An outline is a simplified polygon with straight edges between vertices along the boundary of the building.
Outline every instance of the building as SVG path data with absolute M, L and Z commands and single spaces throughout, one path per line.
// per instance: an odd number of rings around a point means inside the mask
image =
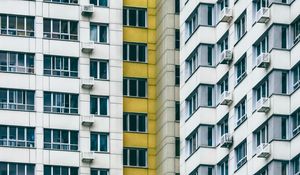
M 123 174 L 122 154 L 123 144 L 123 134 L 122 125 L 123 121 L 122 66 L 122 47 L 123 43 L 122 16 L 123 2 L 119 0 L 108 1 L 102 0 L 40 0 L 31 1 L 23 0 L 2 0 L 0 7 L 1 28 L 0 35 L 0 65 L 1 69 L 0 78 L 0 170 L 2 174 L 47 175 L 67 175 L 84 174 L 118 175 Z
M 181 0 L 182 9 L 180 16 L 180 29 L 182 38 L 180 56 L 181 80 L 180 94 L 181 118 L 180 125 L 181 149 L 180 170 L 183 175 L 196 175 L 200 174 L 213 175 L 294 175 L 299 174 L 300 139 L 299 134 L 299 108 L 300 104 L 298 87 L 299 83 L 300 47 L 299 40 L 300 8 L 300 1 L 271 0 L 267 1 L 261 0 L 232 0 L 209 1 Z
M 0 175 L 7 175 L 90 175 L 150 175 L 169 175 L 179 173 L 179 46 L 179 1 L 145 0 L 137 1 L 131 0 L 2 0 L 0 4 Z

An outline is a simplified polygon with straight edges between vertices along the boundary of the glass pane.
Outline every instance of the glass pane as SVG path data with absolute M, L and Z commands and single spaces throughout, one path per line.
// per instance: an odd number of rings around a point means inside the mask
M 98 69 L 97 71 L 97 61 L 90 61 L 90 76 L 95 78 L 95 79 L 99 78 L 97 76 Z
M 100 62 L 100 79 L 107 79 L 107 62 Z
M 129 95 L 132 96 L 137 96 L 137 80 L 129 80 Z
M 74 21 L 71 21 L 70 24 L 70 33 L 76 35 L 78 34 L 78 23 Z
M 100 135 L 100 151 L 102 151 L 106 152 L 108 149 L 107 135 L 102 135 L 104 134 Z
M 129 165 L 133 166 L 137 166 L 137 150 L 132 149 L 130 150 L 129 151 L 129 157 L 130 155 L 129 159 L 130 163 L 129 161 Z
M 137 116 L 133 114 L 130 114 L 129 117 L 129 130 L 132 131 L 137 131 Z
M 25 20 L 23 16 L 22 18 L 21 16 L 17 18 L 17 29 L 20 30 L 24 30 L 25 29 L 24 20 Z
M 142 115 L 140 115 L 139 118 L 139 124 L 138 122 L 139 127 L 139 131 L 141 132 L 145 132 L 146 130 L 146 117 Z
M 100 26 L 100 33 L 99 31 L 100 35 L 100 42 L 102 42 L 106 43 L 107 41 L 107 33 L 108 27 L 106 26 Z
M 52 23 L 53 27 L 52 28 L 53 32 L 59 33 L 60 31 L 60 21 L 58 20 L 52 20 L 53 25 Z
M 44 175 L 51 175 L 51 167 L 49 166 L 44 166 Z
M 108 4 L 107 0 L 99 0 L 99 6 L 108 6 Z
M 91 150 L 94 151 L 98 151 L 98 135 L 93 133 L 91 135 L 91 139 L 90 137 L 91 141 L 90 139 L 91 143 L 90 142 L 91 145 Z
M 129 25 L 133 26 L 137 26 L 137 19 L 136 10 L 129 10 Z
M 10 175 L 14 175 L 17 174 L 17 165 L 14 163 L 10 163 L 9 166 L 9 173 Z
M 18 175 L 25 175 L 25 165 L 23 164 L 18 164 Z M 45 175 L 46 175 L 46 174 L 45 173 Z
M 107 115 L 108 113 L 108 99 L 106 98 L 100 98 L 100 115 Z
M 48 19 L 44 19 L 43 24 L 44 32 L 50 32 L 51 30 L 51 21 Z
M 93 114 L 98 114 L 97 103 L 97 98 L 93 97 L 91 97 L 90 100 L 90 113 Z
M 16 29 L 16 16 L 9 16 L 9 28 L 12 29 Z
M 141 62 L 145 62 L 146 58 L 146 46 L 144 45 L 140 45 L 138 46 L 139 48 L 139 61 Z
M 90 39 L 93 41 L 98 42 L 97 37 L 97 26 L 95 25 L 91 25 L 90 28 Z
M 138 22 L 140 27 L 145 27 L 146 25 L 146 12 L 143 10 L 139 10 L 138 13 Z
M 146 97 L 146 81 L 142 80 L 139 80 L 138 83 L 138 96 L 141 97 Z
M 136 61 L 137 59 L 137 46 L 135 45 L 130 44 L 129 47 L 129 60 L 132 61 Z
M 34 165 L 27 165 L 27 175 L 34 175 Z

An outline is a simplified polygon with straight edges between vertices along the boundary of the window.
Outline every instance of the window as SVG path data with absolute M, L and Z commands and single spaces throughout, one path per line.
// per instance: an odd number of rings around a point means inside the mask
M 293 89 L 295 90 L 299 87 L 300 83 L 300 64 L 296 64 L 298 65 L 294 66 L 294 68 L 292 68 L 293 82 Z
M 188 39 L 194 32 L 198 26 L 198 14 L 197 10 L 199 9 L 196 9 L 185 22 L 187 31 L 186 35 L 186 39 Z
M 35 173 L 35 165 L 31 164 L 16 163 L 0 162 L 0 174 L 3 175 L 17 175 L 15 174 L 22 175 L 34 175 Z
M 214 24 L 214 5 L 212 4 L 200 4 L 199 9 L 201 15 L 199 15 L 199 17 L 200 25 L 209 26 L 213 26 Z
M 255 45 L 256 53 L 256 57 L 260 56 L 262 53 L 268 53 L 268 36 L 265 36 L 264 38 Z
M 294 40 L 294 44 L 298 42 L 300 39 L 300 19 L 297 20 L 292 24 Z
M 186 99 L 188 105 L 189 115 L 190 117 L 198 108 L 198 94 L 196 90 L 195 92 L 193 92 L 187 100 Z
M 246 12 L 245 12 L 235 21 L 236 37 L 237 41 L 238 41 L 243 37 L 246 32 Z
M 225 160 L 218 164 L 218 173 L 219 171 L 218 175 L 229 175 L 228 166 L 228 159 Z
M 222 1 L 218 1 L 220 2 L 218 3 L 220 11 L 221 11 L 225 8 L 229 6 L 229 4 L 228 0 L 220 0 Z
M 197 149 L 199 147 L 198 138 L 198 130 L 195 131 L 186 139 L 188 147 L 188 151 L 189 155 L 193 154 Z
M 91 41 L 93 41 L 97 43 L 108 43 L 108 24 L 99 24 L 91 23 L 90 26 L 90 37 Z
M 147 149 L 139 148 L 124 148 L 123 151 L 123 162 L 124 166 L 139 167 L 146 167 L 147 165 Z
M 256 96 L 256 101 L 258 101 L 263 98 L 265 98 L 269 96 L 269 91 L 268 80 L 266 80 L 260 84 L 255 88 Z
M 180 82 L 180 66 L 179 65 L 175 65 L 175 85 L 178 86 L 179 86 Z
M 294 175 L 296 175 L 300 173 L 300 157 L 299 156 L 297 157 L 293 160 L 292 159 L 292 164 L 293 168 L 292 173 Z
M 74 151 L 78 150 L 78 131 L 61 130 L 53 129 L 44 129 L 44 147 L 45 149 L 62 150 L 69 150 Z
M 34 109 L 34 103 L 35 99 L 34 95 L 34 91 L 23 90 L 7 89 L 0 89 L 0 109 L 18 110 L 27 111 L 33 111 Z
M 54 19 L 44 19 L 44 37 L 47 38 L 57 39 L 70 40 L 78 40 L 78 23 L 77 21 L 73 21 Z
M 222 38 L 217 44 L 218 44 L 219 51 L 221 54 L 224 50 L 228 50 L 229 46 L 228 45 L 228 33 L 223 37 Z M 226 1 L 224 0 L 221 2 Z
M 22 36 L 26 36 L 33 37 L 34 35 L 34 17 L 25 16 L 21 16 L 9 15 L 0 14 L 0 25 L 1 31 L 0 29 L 0 34 L 5 35 Z
M 55 56 L 45 55 L 44 58 L 44 75 L 54 76 L 67 77 L 78 77 L 78 58 L 67 57 L 59 56 Z
M 297 135 L 300 131 L 300 110 L 298 110 L 292 114 L 292 132 L 293 136 Z
M 78 95 L 76 94 L 63 93 L 53 92 L 44 92 L 44 112 L 56 113 L 73 114 L 78 114 Z
M 139 43 L 124 43 L 123 46 L 123 60 L 126 61 L 136 62 L 140 62 L 144 63 L 147 62 L 147 44 Z
M 43 1 L 48 2 L 61 3 L 68 4 L 78 4 L 78 0 L 45 0 Z
M 228 116 L 226 116 L 224 120 L 222 120 L 219 124 L 218 122 L 219 132 L 221 137 L 225 134 L 227 134 L 229 129 L 228 128 Z
M 35 145 L 35 137 L 34 128 L 21 127 L 13 126 L 6 126 L 0 125 L 0 146 L 19 147 L 34 147 Z
M 141 79 L 125 78 L 123 81 L 124 84 L 122 85 L 124 86 L 123 89 L 124 96 L 139 97 L 147 97 L 147 80 L 145 79 Z
M 46 165 L 45 165 L 44 166 L 44 175 L 78 175 L 78 168 L 76 167 L 58 166 Z
M 105 96 L 91 96 L 90 99 L 90 113 L 93 114 L 99 115 L 101 116 L 105 116 L 109 115 L 109 98 Z
M 235 64 L 236 80 L 236 84 L 239 84 L 246 76 L 246 55 L 245 55 Z
M 268 143 L 268 128 L 266 124 L 265 126 L 264 126 L 259 129 L 254 133 L 256 140 L 255 148 L 256 146 L 256 148 L 261 145 L 267 143 Z
M 11 52 L 4 51 L 0 51 L 0 71 L 7 72 L 29 73 L 33 74 L 34 72 L 34 54 L 29 53 Z
M 109 170 L 107 169 L 99 169 L 91 168 L 91 175 L 109 175 Z
M 175 139 L 175 156 L 178 156 L 176 157 L 180 156 L 180 139 L 181 138 L 177 137 Z
M 281 93 L 283 94 L 287 94 L 288 92 L 288 81 L 289 83 L 288 78 L 288 73 L 286 72 L 282 72 L 281 77 Z
M 254 175 L 268 175 L 268 167 L 265 168 Z
M 226 91 L 228 91 L 228 74 L 226 74 L 225 77 L 222 78 L 218 83 L 219 93 L 220 95 L 224 93 Z
M 177 101 L 175 103 L 175 119 L 176 121 L 180 121 L 180 103 L 181 102 Z
M 90 4 L 94 4 L 95 6 L 108 7 L 108 0 L 90 0 Z
M 175 0 L 175 14 L 179 14 L 180 12 L 180 0 Z
M 127 113 L 123 114 L 123 130 L 129 132 L 143 132 L 141 133 L 147 132 L 147 115 L 145 114 L 130 113 Z
M 237 118 L 237 126 L 238 126 L 243 123 L 243 120 L 244 122 L 247 118 L 246 109 L 246 97 L 240 101 L 235 107 L 235 111 Z
M 186 62 L 188 69 L 187 77 L 190 77 L 197 69 L 199 65 L 198 60 L 198 51 L 196 51 L 198 50 L 194 51 L 191 55 L 186 61 Z
M 214 126 L 208 126 L 202 125 L 204 126 L 200 126 L 200 133 L 201 135 L 199 143 L 201 146 L 210 147 L 214 146 L 214 141 L 215 143 L 214 138 L 215 140 L 214 134 L 215 136 L 214 132 L 215 134 L 214 130 Z
M 214 166 L 210 165 L 201 165 L 198 167 L 191 173 L 188 175 L 203 175 L 201 174 L 206 175 L 214 175 L 215 173 Z
M 101 80 L 105 80 L 109 79 L 108 72 L 109 67 L 108 66 L 108 61 L 92 59 L 90 61 L 90 76 L 96 79 Z
M 281 139 L 288 139 L 288 128 L 289 122 L 288 124 L 288 119 L 284 117 L 281 117 L 281 127 L 280 125 L 281 129 Z
M 147 11 L 146 9 L 130 8 L 124 8 L 123 11 L 123 25 L 127 26 L 140 27 L 147 27 Z
M 258 11 L 263 8 L 268 7 L 268 0 L 256 0 L 255 3 L 256 7 L 256 11 Z
M 288 49 L 288 44 L 289 32 L 288 34 L 289 30 L 287 26 L 281 26 L 281 48 L 286 49 Z
M 108 152 L 109 150 L 108 151 L 109 145 L 109 138 L 108 133 L 99 133 L 91 132 L 90 139 L 91 148 L 90 146 L 91 151 L 102 152 Z
M 244 141 L 239 145 L 235 148 L 236 157 L 237 163 L 237 168 L 239 168 L 245 164 L 247 160 L 247 144 L 246 140 Z
M 180 49 L 180 30 L 179 29 L 175 29 L 175 49 Z

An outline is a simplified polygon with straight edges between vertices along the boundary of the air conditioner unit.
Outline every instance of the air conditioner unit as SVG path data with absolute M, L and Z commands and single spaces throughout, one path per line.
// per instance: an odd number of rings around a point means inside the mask
M 260 144 L 257 148 L 257 156 L 260 158 L 268 158 L 270 156 L 271 152 L 270 144 L 268 143 L 264 143 Z
M 94 115 L 89 115 L 91 116 L 82 116 L 82 125 L 84 126 L 91 127 L 94 123 L 94 117 L 95 119 Z
M 94 5 L 92 4 L 88 5 L 85 5 L 81 6 L 81 14 L 84 16 L 91 16 L 93 14 L 94 10 Z
M 223 8 L 224 9 L 220 12 L 219 19 L 220 17 L 220 22 L 225 22 L 229 23 L 233 18 L 232 11 L 233 10 L 227 7 Z
M 225 133 L 227 134 L 223 134 L 221 137 L 220 144 L 220 146 L 224 148 L 228 148 L 233 144 L 233 140 L 232 136 L 228 133 Z
M 94 42 L 92 41 L 88 41 L 90 42 L 82 42 L 81 44 L 82 52 L 87 53 L 91 53 L 93 51 L 94 47 Z
M 229 64 L 232 60 L 233 54 L 231 50 L 225 50 L 221 53 L 220 60 L 220 64 Z
M 268 53 L 262 53 L 257 57 L 256 61 L 257 63 L 257 67 L 266 68 L 269 66 L 270 62 L 270 54 Z
M 87 89 L 92 89 L 94 85 L 94 77 L 89 77 L 91 78 L 82 78 L 81 80 L 81 84 L 82 88 Z
M 226 91 L 225 91 L 221 94 L 220 99 L 220 104 L 223 105 L 230 105 L 232 102 L 232 96 L 230 92 Z
M 267 113 L 270 109 L 270 99 L 268 98 L 263 97 L 258 101 L 257 101 L 256 105 L 258 113 L 259 112 L 263 112 Z
M 81 154 L 81 158 L 82 162 L 87 163 L 91 163 L 95 158 L 94 152 L 82 152 Z
M 271 9 L 267 8 L 264 7 L 260 9 L 256 14 L 256 19 L 258 23 L 267 23 L 270 19 L 270 10 Z

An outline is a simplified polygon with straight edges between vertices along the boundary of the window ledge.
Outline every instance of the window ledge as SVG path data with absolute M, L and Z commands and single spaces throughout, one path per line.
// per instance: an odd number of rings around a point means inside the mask
M 31 76 L 29 75 L 34 75 L 35 77 L 36 73 L 29 73 L 19 72 L 5 71 L 0 71 L 0 73 L 8 73 L 15 74 L 26 75 Z
M 139 166 L 133 166 L 127 165 L 123 165 L 124 168 L 133 168 L 144 169 L 148 169 L 148 167 L 146 165 L 145 167 Z
M 67 3 L 53 2 L 54 1 L 50 2 L 52 1 L 47 1 L 43 0 L 42 2 L 44 3 L 55 4 L 61 5 L 74 6 L 81 6 L 77 3 L 78 4 L 74 3 Z
M 13 111 L 26 112 L 37 112 L 34 110 L 22 110 L 12 109 L 8 109 L 0 108 L 0 110 L 9 111 Z
M 33 36 L 28 36 L 16 35 L 2 34 L 0 34 L 0 36 L 4 36 L 13 37 L 28 38 L 29 39 L 30 38 L 34 39 L 37 37 Z M 34 32 L 35 32 L 35 31 L 34 30 Z
M 60 151 L 65 152 L 78 152 L 79 154 L 80 150 L 63 150 L 57 149 L 45 148 L 43 147 L 44 150 L 51 151 L 57 151 L 62 152 Z
M 81 79 L 78 77 L 73 77 L 65 76 L 51 75 L 43 74 L 43 76 L 48 77 L 58 78 L 62 78 L 75 79 Z
M 123 62 L 130 63 L 134 63 L 146 65 L 148 64 L 148 62 L 144 62 L 134 61 L 127 60 L 123 60 Z
M 71 42 L 80 43 L 80 41 L 78 40 L 68 40 L 64 39 L 52 38 L 43 37 L 42 39 L 45 40 L 60 41 L 67 42 Z
M 143 99 L 147 100 L 149 98 L 147 97 L 143 97 L 133 96 L 123 95 L 124 97 L 129 98 Z
M 27 147 L 23 146 L 25 147 L 21 146 L 14 146 L 4 145 L 0 145 L 0 147 L 5 148 L 10 148 L 23 149 L 36 149 L 36 147 Z
M 134 131 L 125 131 L 125 130 L 122 132 L 130 134 L 139 134 L 146 135 L 150 133 L 146 132 Z
M 148 29 L 148 27 L 147 26 L 143 27 L 142 26 L 138 26 L 124 25 L 123 23 L 123 27 L 133 28 L 138 29 Z
M 47 111 L 43 111 L 43 113 L 48 114 L 52 114 L 63 115 L 76 116 L 80 116 L 80 114 L 78 113 L 73 113 L 75 114 L 71 113 L 60 113 Z
M 96 151 L 90 150 L 97 154 L 110 154 L 110 151 Z

